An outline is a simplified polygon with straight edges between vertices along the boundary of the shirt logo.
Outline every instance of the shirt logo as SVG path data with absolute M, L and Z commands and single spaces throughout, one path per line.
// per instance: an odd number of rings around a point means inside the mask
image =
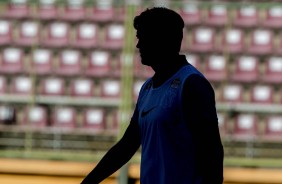
M 153 107 L 145 111 L 144 109 L 142 113 L 141 112 L 141 117 L 142 117 L 146 116 L 149 112 L 153 110 L 155 107 Z

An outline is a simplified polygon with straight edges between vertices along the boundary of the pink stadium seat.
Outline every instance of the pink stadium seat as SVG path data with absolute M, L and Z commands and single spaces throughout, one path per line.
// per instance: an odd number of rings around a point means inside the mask
M 106 123 L 106 115 L 104 110 L 99 108 L 91 108 L 84 110 L 83 115 L 83 122 L 82 120 L 83 127 L 88 129 L 89 131 L 90 129 L 93 130 L 100 131 L 105 129 Z
M 21 22 L 19 26 L 19 31 L 18 36 L 14 41 L 17 45 L 26 46 L 32 46 L 38 43 L 39 41 L 39 24 L 34 21 L 23 21 L 25 22 Z
M 228 134 L 228 129 L 227 122 L 228 124 L 227 118 L 225 114 L 221 112 L 219 112 L 218 114 L 217 112 L 218 121 L 218 125 L 220 133 L 220 135 L 222 138 L 227 136 Z
M 220 38 L 221 40 L 220 44 L 217 46 L 217 50 L 221 51 L 222 52 L 235 53 L 239 53 L 243 51 L 244 51 L 245 47 L 244 38 L 245 34 L 241 29 L 235 28 L 231 28 L 231 29 L 224 31 L 224 32 Z
M 101 51 L 97 50 L 95 51 L 89 52 L 87 61 L 86 74 L 90 76 L 102 77 L 105 76 L 109 75 L 111 70 L 111 55 L 110 53 L 106 51 Z
M 92 9 L 91 7 L 91 11 L 88 17 L 91 20 L 97 22 L 107 22 L 112 21 L 115 15 L 115 13 L 113 5 L 113 1 L 111 0 L 97 0 L 95 5 Z
M 264 19 L 262 24 L 264 27 L 273 28 L 281 28 L 282 26 L 282 10 L 281 6 L 272 6 L 268 8 L 267 7 L 266 14 L 266 15 Z
M 52 119 L 51 123 L 53 127 L 70 128 L 75 128 L 76 126 L 76 121 L 77 115 L 75 109 L 71 107 L 56 107 L 58 108 L 54 108 L 52 114 Z
M 62 22 L 53 22 L 49 24 L 48 23 L 46 30 L 47 28 L 47 32 L 44 36 L 42 40 L 42 44 L 49 47 L 61 47 L 66 46 L 69 44 L 69 40 L 70 28 L 68 23 Z
M 206 59 L 204 67 L 204 74 L 207 79 L 213 82 L 217 82 L 225 80 L 227 76 L 227 62 L 224 56 L 220 55 L 211 55 L 206 58 Z
M 84 97 L 93 97 L 94 93 L 94 85 L 92 81 L 93 80 L 87 79 L 76 79 L 71 81 L 70 90 L 70 92 L 71 96 Z
M 12 41 L 12 26 L 10 21 L 6 20 L 0 20 L 0 46 L 5 45 L 7 45 L 11 43 Z
M 59 53 L 58 66 L 56 69 L 56 74 L 61 75 L 71 76 L 81 74 L 82 72 L 82 62 L 81 55 L 80 51 L 67 49 L 65 50 L 63 50 Z
M 11 88 L 11 93 L 19 95 L 32 95 L 33 85 L 32 83 L 32 79 L 30 77 L 22 76 L 18 76 L 12 79 Z
M 105 81 L 101 81 L 101 96 L 107 98 L 116 98 L 120 97 L 121 90 L 121 86 L 120 81 L 114 80 L 103 80 Z
M 30 9 L 28 5 L 27 0 L 11 0 L 8 4 L 8 6 L 5 13 L 5 17 L 12 18 L 12 19 L 16 19 L 27 18 L 29 15 Z
M 241 85 L 237 84 L 225 84 L 222 89 L 221 100 L 222 102 L 233 103 L 239 103 L 243 102 L 243 87 Z
M 231 76 L 231 80 L 233 81 L 240 82 L 247 82 L 249 83 L 254 82 L 259 80 L 259 75 L 258 60 L 256 57 L 250 56 L 239 56 L 235 61 L 235 67 L 234 71 Z
M 273 103 L 274 99 L 273 88 L 271 86 L 265 85 L 253 85 L 251 91 L 251 102 L 254 103 L 270 104 Z
M 105 35 L 103 40 L 102 47 L 105 49 L 109 49 L 118 50 L 123 48 L 125 29 L 123 25 L 121 24 L 110 24 L 106 26 L 105 31 Z
M 0 72 L 3 73 L 12 74 L 19 73 L 23 72 L 24 64 L 24 55 L 23 50 L 18 48 L 12 47 L 7 47 L 2 50 L 1 62 L 0 67 Z
M 47 74 L 51 74 L 53 71 L 53 54 L 51 50 L 47 49 L 42 49 L 38 48 L 40 49 L 35 49 L 32 54 L 31 62 L 30 71 L 27 72 L 33 72 L 36 74 L 42 75 Z
M 10 106 L 2 105 L 0 105 L 0 124 L 5 124 L 9 125 L 17 123 L 16 122 L 17 115 L 16 114 L 16 109 Z
M 24 111 L 24 115 L 22 123 L 24 124 L 21 124 L 25 126 L 38 127 L 46 127 L 48 124 L 48 116 L 47 111 L 44 107 L 38 106 L 33 106 L 31 107 L 26 107 Z
M 272 57 L 267 58 L 266 62 L 264 63 L 265 65 L 264 75 L 262 76 L 262 80 L 268 83 L 275 84 L 280 84 L 282 81 L 282 57 L 270 56 Z
M 262 135 L 263 140 L 267 141 L 271 141 L 271 142 L 275 141 L 281 142 L 282 138 L 282 116 L 272 115 L 267 117 L 264 131 L 263 136 Z
M 228 11 L 226 6 L 224 5 L 217 4 L 212 6 L 208 9 L 208 11 L 207 16 L 204 22 L 205 22 L 205 24 L 212 26 L 223 26 L 227 24 L 228 22 Z
M 40 0 L 39 3 L 37 10 L 37 16 L 42 20 L 46 20 L 57 19 L 59 13 L 58 12 L 58 8 L 56 4 L 55 3 L 56 0 Z
M 213 50 L 214 49 L 215 41 L 215 33 L 213 29 L 212 28 L 202 27 L 198 27 L 193 30 L 192 31 L 192 36 L 191 41 L 188 48 L 188 51 L 199 52 L 209 52 Z
M 72 44 L 72 46 L 79 48 L 95 48 L 97 47 L 99 42 L 98 38 L 98 34 L 99 30 L 98 29 L 98 25 L 94 23 L 81 23 L 76 26 L 76 30 L 75 37 L 74 41 L 70 44 Z
M 188 62 L 189 63 L 199 70 L 201 71 L 202 67 L 201 69 L 201 62 L 199 56 L 194 54 L 186 54 L 186 58 Z
M 243 113 L 242 114 L 238 114 L 235 118 L 234 123 L 233 135 L 232 136 L 235 140 L 246 141 L 251 141 L 255 139 L 258 135 L 258 120 L 256 115 L 255 114 L 251 114 Z
M 40 90 L 42 95 L 54 96 L 58 96 L 65 95 L 65 84 L 64 80 L 59 78 L 54 77 L 50 77 L 48 78 L 44 78 L 41 82 L 41 88 Z
M 185 25 L 191 26 L 189 25 L 195 25 L 200 24 L 202 20 L 200 8 L 195 4 L 182 2 L 185 3 L 181 7 L 179 11 L 179 13 L 182 17 L 184 21 Z
M 135 102 L 137 102 L 138 96 L 141 88 L 145 81 L 139 80 L 134 82 L 133 90 L 133 94 Z
M 252 27 L 258 25 L 259 21 L 259 15 L 258 11 L 256 7 L 252 5 L 248 5 L 250 6 L 243 6 L 235 10 L 235 17 L 233 19 L 233 23 L 235 26 L 244 27 Z
M 269 54 L 273 52 L 273 32 L 269 30 L 262 29 L 259 29 L 255 30 L 251 33 L 250 44 L 247 51 L 248 52 L 251 54 L 261 55 L 264 54 Z
M 84 4 L 84 0 L 67 0 L 66 4 L 63 9 L 62 14 L 60 17 L 62 19 L 66 21 L 76 21 L 85 20 L 86 14 L 86 8 Z
M 7 89 L 7 80 L 4 76 L 0 76 L 0 94 L 4 94 L 8 92 Z

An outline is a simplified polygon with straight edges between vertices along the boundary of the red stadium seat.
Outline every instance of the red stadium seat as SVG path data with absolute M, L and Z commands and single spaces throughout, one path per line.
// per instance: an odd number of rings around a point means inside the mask
M 232 134 L 233 139 L 243 141 L 252 141 L 257 138 L 258 134 L 258 120 L 256 115 L 254 114 L 249 114 L 241 113 L 243 114 L 238 114 L 235 118 L 234 124 L 233 135 Z
M 266 15 L 264 19 L 262 25 L 264 26 L 262 27 L 275 28 L 281 28 L 282 26 L 282 7 L 280 6 L 272 6 L 268 8 L 267 7 L 266 14 Z
M 106 26 L 105 30 L 105 34 L 104 39 L 102 45 L 103 48 L 106 49 L 112 49 L 114 50 L 121 49 L 123 48 L 125 29 L 123 25 L 121 24 L 110 24 Z
M 76 126 L 76 121 L 77 115 L 75 110 L 73 109 L 75 108 L 67 107 L 59 107 L 54 109 L 53 110 L 52 115 L 52 119 L 51 123 L 53 127 L 70 128 L 75 128 Z
M 47 25 L 47 32 L 44 36 L 42 40 L 42 45 L 50 47 L 55 47 L 55 48 L 69 45 L 69 41 L 70 35 L 69 37 L 70 31 L 70 29 L 69 24 L 68 24 L 64 22 L 53 22 Z
M 101 96 L 107 98 L 116 98 L 120 97 L 121 90 L 121 86 L 120 81 L 114 80 L 105 80 L 101 82 Z
M 32 54 L 31 62 L 30 71 L 27 72 L 33 72 L 36 74 L 42 75 L 47 74 L 51 74 L 53 71 L 53 54 L 51 50 L 45 49 L 35 49 Z
M 189 63 L 199 70 L 201 71 L 201 62 L 199 56 L 194 54 L 188 54 L 187 53 L 186 58 L 188 62 Z
M 82 48 L 95 48 L 97 47 L 99 42 L 98 37 L 98 32 L 99 32 L 97 24 L 89 23 L 81 23 L 76 26 L 76 32 L 74 41 L 71 43 L 73 47 Z
M 48 78 L 44 78 L 41 82 L 41 88 L 40 90 L 42 95 L 55 96 L 60 96 L 65 94 L 65 84 L 64 80 L 59 78 L 54 77 L 50 77 Z
M 209 52 L 213 50 L 214 49 L 215 41 L 215 33 L 213 29 L 212 28 L 202 27 L 198 27 L 193 30 L 192 31 L 192 36 L 190 44 L 189 43 L 188 51 L 199 52 Z
M 11 47 L 7 47 L 9 48 L 4 48 L 2 51 L 2 55 L 1 59 L 0 70 L 1 73 L 14 74 L 23 72 L 24 66 L 24 54 L 22 49 Z
M 259 80 L 259 73 L 258 60 L 256 57 L 250 56 L 239 56 L 235 62 L 235 66 L 234 73 L 232 73 L 231 78 L 231 80 L 238 82 L 244 82 L 249 83 L 254 82 Z
M 223 26 L 227 24 L 228 22 L 228 14 L 227 7 L 225 5 L 217 4 L 216 5 L 212 5 L 208 10 L 208 14 L 204 22 L 205 22 L 205 24 L 212 26 Z
M 57 0 L 40 0 L 39 3 L 37 10 L 37 12 L 36 16 L 38 16 L 38 18 L 42 20 L 46 20 L 57 19 L 59 13 L 58 8 L 55 1 Z
M 7 45 L 11 43 L 12 41 L 12 26 L 10 21 L 6 20 L 0 20 L 0 43 L 1 47 L 3 45 Z
M 60 18 L 66 21 L 76 21 L 85 20 L 86 16 L 86 8 L 84 4 L 84 0 L 67 0 L 66 4 L 63 9 L 62 12 L 62 16 L 61 14 Z
M 274 97 L 273 90 L 271 86 L 263 85 L 253 85 L 251 91 L 251 102 L 254 103 L 269 103 L 267 104 L 273 103 L 274 99 Z
M 59 57 L 58 66 L 56 69 L 56 74 L 61 75 L 71 76 L 81 74 L 82 72 L 82 64 L 81 55 L 80 51 L 67 49 L 66 50 L 62 50 L 59 54 Z
M 24 76 L 18 76 L 14 78 L 13 78 L 11 86 L 11 93 L 19 95 L 32 95 L 33 86 L 31 78 Z
M 282 57 L 278 57 L 273 56 L 269 58 L 268 58 L 266 62 L 265 63 L 265 68 L 263 77 L 262 75 L 262 80 L 268 83 L 275 84 L 280 84 L 282 81 Z
M 201 13 L 200 9 L 199 8 L 196 4 L 188 3 L 183 2 L 183 5 L 179 11 L 179 13 L 182 17 L 184 21 L 185 25 L 191 26 L 189 25 L 196 25 L 200 24 L 202 20 Z
M 267 141 L 276 142 L 281 142 L 282 138 L 282 117 L 280 116 L 272 115 L 274 116 L 269 116 L 267 117 L 264 131 L 263 136 L 262 135 L 263 140 Z
M 235 10 L 235 17 L 233 18 L 233 22 L 234 26 L 244 27 L 249 28 L 247 27 L 252 27 L 258 25 L 259 21 L 259 15 L 258 11 L 256 7 L 252 5 L 248 5 L 250 6 L 243 6 Z
M 16 122 L 17 115 L 16 114 L 16 109 L 10 106 L 2 105 L 0 107 L 0 124 L 4 124 L 8 125 L 15 124 Z
M 95 6 L 92 8 L 90 13 L 88 17 L 91 20 L 95 22 L 107 22 L 112 21 L 115 16 L 115 13 L 113 5 L 113 1 L 111 0 L 97 0 Z
M 8 92 L 7 89 L 7 80 L 4 76 L 0 76 L 0 94 L 4 94 Z
M 231 28 L 231 29 L 224 31 L 224 32 L 221 37 L 221 42 L 216 49 L 222 52 L 235 53 L 239 53 L 243 51 L 244 51 L 245 47 L 244 38 L 245 33 L 240 29 L 235 28 Z
M 225 80 L 227 76 L 227 66 L 226 59 L 221 55 L 211 55 L 206 58 L 204 69 L 204 74 L 207 79 L 213 82 L 217 82 Z
M 25 126 L 38 127 L 46 127 L 48 124 L 48 117 L 47 110 L 43 107 L 37 106 L 33 106 L 31 107 L 26 107 L 24 111 L 23 124 L 21 124 Z
M 95 108 L 89 108 L 91 109 L 86 109 L 83 113 L 83 122 L 82 120 L 83 127 L 88 129 L 89 130 L 100 131 L 105 129 L 106 123 L 106 115 L 104 110 L 103 109 Z
M 226 84 L 222 89 L 221 100 L 222 102 L 233 103 L 238 103 L 243 102 L 243 87 L 241 85 L 235 84 Z
M 269 54 L 273 52 L 273 35 L 272 31 L 268 30 L 259 29 L 255 30 L 251 33 L 250 44 L 247 51 L 248 52 L 251 54 L 261 55 L 264 54 Z
M 71 81 L 70 92 L 71 96 L 84 97 L 93 97 L 94 93 L 94 86 L 93 82 L 89 79 L 76 79 Z
M 18 45 L 25 46 L 32 46 L 38 43 L 39 41 L 39 24 L 34 21 L 24 21 L 23 23 L 22 21 L 19 27 L 19 34 L 17 38 L 13 41 Z
M 16 19 L 27 18 L 29 15 L 30 9 L 28 5 L 27 0 L 11 0 L 8 4 L 8 6 L 5 13 L 5 17 L 12 18 L 12 19 Z
M 105 76 L 109 75 L 111 70 L 111 55 L 110 53 L 106 51 L 101 51 L 97 50 L 89 53 L 87 61 L 86 74 L 90 76 L 102 77 Z

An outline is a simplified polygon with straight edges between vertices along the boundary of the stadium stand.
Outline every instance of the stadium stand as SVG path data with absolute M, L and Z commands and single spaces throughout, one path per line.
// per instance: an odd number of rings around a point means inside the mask
M 282 137 L 282 117 L 278 115 L 271 115 L 273 116 L 268 116 L 266 122 L 265 128 L 262 139 L 265 141 L 275 142 L 280 141 L 281 141 Z
M 38 127 L 43 128 L 48 126 L 48 116 L 47 111 L 44 107 L 38 106 L 27 106 L 24 110 L 24 115 L 21 126 L 22 125 L 25 126 Z
M 11 47 L 7 47 L 2 50 L 1 57 L 0 72 L 6 74 L 11 74 L 22 73 L 24 70 L 24 53 L 22 49 L 21 48 Z
M 215 32 L 213 28 L 207 27 L 196 27 L 196 28 L 192 30 L 192 37 L 188 47 L 188 51 L 204 53 L 202 52 L 209 52 L 213 51 L 215 44 Z
M 74 39 L 71 43 L 72 46 L 76 48 L 82 49 L 86 49 L 95 48 L 99 46 L 99 34 L 98 36 L 99 29 L 98 25 L 95 23 L 80 23 L 80 24 L 76 26 L 75 38 Z
M 22 22 L 21 22 L 18 28 L 18 36 L 15 38 L 14 39 L 15 44 L 21 46 L 29 46 L 38 45 L 39 39 L 39 33 L 40 27 L 38 23 L 34 21 L 24 21 Z
M 100 130 L 101 131 L 105 130 L 106 124 L 106 117 L 104 109 L 98 108 L 88 108 L 90 109 L 85 109 L 83 112 L 83 123 L 82 127 L 92 129 L 98 131 Z
M 101 83 L 101 97 L 108 98 L 116 98 L 120 97 L 121 89 L 121 85 L 119 81 L 114 79 L 110 79 L 108 80 L 102 80 Z
M 85 71 L 87 76 L 98 77 L 102 77 L 107 76 L 110 74 L 111 70 L 111 65 L 112 57 L 110 52 L 105 50 L 96 50 L 88 53 L 87 60 L 86 70 Z
M 33 51 L 30 59 L 30 63 L 29 67 L 26 72 L 32 72 L 38 75 L 42 75 L 51 74 L 53 71 L 53 52 L 49 49 L 38 48 L 34 50 Z
M 207 79 L 213 82 L 220 82 L 224 80 L 227 76 L 227 62 L 223 55 L 211 55 L 206 58 L 204 69 L 204 73 Z
M 233 17 L 232 24 L 235 26 L 246 28 L 250 28 L 258 25 L 259 23 L 260 18 L 259 17 L 259 11 L 256 6 L 249 4 L 251 5 L 244 5 L 237 9 L 235 9 L 235 16 Z
M 70 92 L 71 96 L 78 97 L 93 97 L 94 95 L 94 86 L 93 82 L 89 79 L 75 79 L 71 81 L 70 88 Z
M 253 85 L 251 91 L 251 102 L 254 103 L 265 103 L 263 104 L 270 103 L 268 104 L 274 103 L 274 95 L 273 88 L 271 86 L 265 85 Z
M 226 6 L 224 5 L 217 4 L 213 5 L 208 9 L 207 16 L 204 21 L 205 24 L 211 26 L 223 26 L 227 25 L 229 17 L 228 16 L 228 11 Z
M 11 84 L 11 93 L 13 93 L 19 95 L 32 95 L 33 86 L 32 81 L 33 80 L 29 77 L 23 76 L 16 76 L 18 77 L 14 77 Z
M 223 102 L 234 103 L 239 103 L 244 101 L 243 94 L 243 89 L 242 85 L 238 84 L 226 84 L 222 89 L 221 96 L 220 100 Z
M 202 19 L 201 15 L 200 8 L 195 4 L 186 3 L 184 2 L 182 7 L 180 8 L 179 13 L 182 17 L 184 20 L 185 25 L 189 26 L 187 27 L 191 26 L 200 24 L 200 23 Z
M 274 43 L 273 42 L 273 35 L 272 31 L 264 29 L 257 29 L 252 32 L 250 36 L 250 45 L 248 46 L 248 50 L 247 52 L 251 54 L 260 55 L 270 54 L 272 52 Z
M 101 47 L 108 50 L 121 50 L 123 46 L 124 40 L 124 35 L 125 33 L 124 26 L 120 24 L 108 24 L 105 28 L 105 34 Z
M 3 45 L 9 45 L 7 44 L 11 43 L 12 37 L 12 26 L 11 21 L 4 19 L 0 19 L 0 43 L 1 47 Z
M 236 28 L 232 28 L 224 31 L 224 32 L 220 38 L 220 44 L 218 44 L 215 49 L 223 53 L 227 53 L 226 52 L 231 54 L 242 53 L 242 52 L 245 48 L 245 42 L 244 37 L 245 39 L 245 34 L 243 30 Z
M 270 56 L 272 57 L 268 57 L 263 65 L 264 65 L 264 73 L 262 79 L 264 82 L 272 84 L 277 84 L 282 82 L 282 58 L 280 57 L 274 56 Z
M 51 126 L 56 127 L 67 128 L 71 128 L 71 129 L 76 127 L 76 120 L 77 116 L 75 109 L 71 107 L 57 107 L 53 109 L 52 114 Z
M 65 95 L 65 82 L 62 78 L 54 77 L 49 77 L 41 80 L 40 87 L 40 94 L 44 95 L 53 96 L 60 96 Z
M 271 6 L 267 8 L 264 13 L 265 13 L 265 16 L 262 23 L 263 27 L 264 27 L 272 29 L 276 29 L 281 27 L 282 25 L 282 21 L 281 23 L 282 17 L 282 7 L 280 6 Z
M 78 75 L 82 73 L 82 60 L 80 51 L 76 50 L 66 49 L 67 50 L 63 50 L 59 53 L 58 64 L 58 65 L 56 69 L 56 74 L 59 75 L 71 76 Z

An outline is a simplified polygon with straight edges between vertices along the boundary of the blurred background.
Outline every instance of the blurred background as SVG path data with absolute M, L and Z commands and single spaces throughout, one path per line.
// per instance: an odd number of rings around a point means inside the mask
M 282 184 L 282 8 L 282 1 L 276 0 L 235 0 L 207 1 L 183 0 L 19 0 L 0 0 L 0 184 L 77 184 L 84 178 L 112 145 L 121 137 L 130 119 L 141 86 L 145 80 L 154 74 L 151 69 L 140 64 L 138 52 L 135 48 L 136 42 L 133 18 L 148 7 L 163 6 L 171 8 L 179 13 L 185 21 L 184 37 L 181 50 L 190 63 L 202 71 L 212 84 L 216 93 L 217 108 L 221 135 L 225 151 L 224 172 L 225 184 L 245 183 Z M 139 172 L 140 150 L 127 165 L 107 179 L 103 184 L 139 184 Z

